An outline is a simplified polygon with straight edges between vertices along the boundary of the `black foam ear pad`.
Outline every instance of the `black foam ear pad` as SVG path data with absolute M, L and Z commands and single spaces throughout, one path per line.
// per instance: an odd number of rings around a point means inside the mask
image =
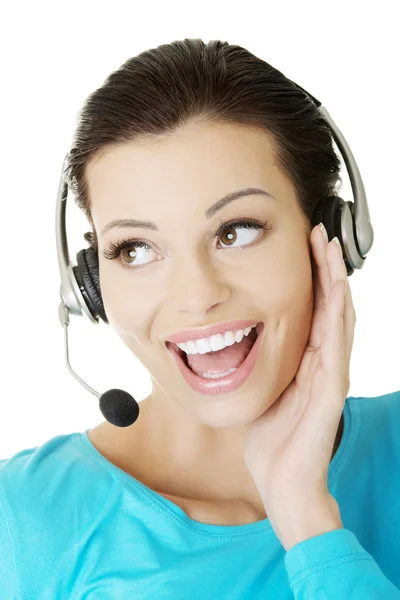
M 84 297 L 87 305 L 93 316 L 99 316 L 104 322 L 108 324 L 108 320 L 105 311 L 102 299 L 100 285 L 99 271 L 98 256 L 97 251 L 91 247 L 89 248 L 80 250 L 76 256 L 77 262 L 77 275 L 81 278 L 81 283 L 84 289 Z
M 338 237 L 340 243 L 343 251 L 343 255 L 347 270 L 347 275 L 350 276 L 354 271 L 349 262 L 343 242 L 341 218 L 342 209 L 346 203 L 343 199 L 338 196 L 331 196 L 320 201 L 316 206 L 314 210 L 311 222 L 312 229 L 322 221 L 327 231 L 329 242 L 335 237 Z
M 321 222 L 323 222 L 328 234 L 329 241 L 331 241 L 336 235 L 341 243 L 342 241 L 340 216 L 341 212 L 341 206 L 345 203 L 339 196 L 331 196 L 320 201 L 315 207 L 311 224 L 313 228 Z

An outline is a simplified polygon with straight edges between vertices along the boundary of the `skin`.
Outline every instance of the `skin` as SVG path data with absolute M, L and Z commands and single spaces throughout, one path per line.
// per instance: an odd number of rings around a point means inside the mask
M 128 428 L 117 428 L 106 421 L 88 432 L 92 442 L 113 462 L 153 489 L 167 496 L 194 499 L 221 505 L 244 507 L 256 518 L 266 517 L 264 506 L 243 458 L 247 426 L 275 402 L 295 376 L 310 332 L 314 298 L 310 225 L 297 203 L 293 183 L 275 163 L 274 141 L 269 133 L 253 127 L 225 123 L 197 121 L 172 134 L 152 140 L 144 139 L 103 150 L 88 164 L 87 174 L 93 221 L 99 240 L 99 272 L 103 301 L 110 325 L 125 344 L 151 374 L 152 393 L 141 402 L 139 419 Z M 193 391 L 181 376 L 162 339 L 174 332 L 242 318 L 263 321 L 265 329 L 257 363 L 253 372 L 243 385 L 229 394 L 204 396 Z M 258 194 L 237 198 L 207 220 L 204 211 L 226 194 L 246 187 L 259 187 L 271 193 L 276 200 Z M 151 250 L 136 248 L 136 259 L 130 258 L 127 250 L 118 259 L 107 260 L 101 251 L 121 239 L 144 240 Z M 229 228 L 214 240 L 207 236 L 217 232 L 221 222 L 246 217 L 268 222 L 269 231 Z M 115 228 L 100 236 L 102 229 L 110 221 L 119 218 L 134 218 L 156 222 L 159 232 L 137 228 Z M 341 439 L 341 421 L 332 457 Z M 232 242 L 225 236 L 229 232 L 236 236 Z M 132 392 L 135 397 L 133 373 Z

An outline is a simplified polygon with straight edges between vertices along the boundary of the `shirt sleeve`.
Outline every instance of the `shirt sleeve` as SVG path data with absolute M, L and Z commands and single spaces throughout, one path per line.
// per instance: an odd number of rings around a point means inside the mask
M 285 555 L 285 566 L 294 600 L 314 600 L 319 597 L 328 600 L 380 600 L 400 600 L 400 590 L 385 576 L 372 556 L 363 548 L 354 534 L 349 530 L 341 528 L 313 537 L 293 546 Z
M 14 557 L 12 549 L 8 527 L 0 500 L 0 596 L 1 600 L 20 600 L 21 598 L 18 590 L 18 586 L 16 574 Z

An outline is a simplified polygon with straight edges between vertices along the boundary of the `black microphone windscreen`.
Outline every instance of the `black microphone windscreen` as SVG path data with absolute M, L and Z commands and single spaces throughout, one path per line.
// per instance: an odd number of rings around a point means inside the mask
M 139 405 L 131 395 L 125 391 L 118 389 L 110 389 L 103 393 L 99 398 L 99 406 L 102 413 L 106 420 L 112 424 L 119 427 L 126 427 L 134 423 L 137 419 L 139 415 Z

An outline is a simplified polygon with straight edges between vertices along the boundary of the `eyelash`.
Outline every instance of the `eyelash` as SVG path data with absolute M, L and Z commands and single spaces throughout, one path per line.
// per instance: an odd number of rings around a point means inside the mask
M 268 218 L 266 221 L 262 222 L 255 219 L 245 218 L 247 219 L 240 219 L 224 223 L 221 222 L 220 226 L 216 233 L 209 236 L 212 240 L 224 232 L 225 229 L 232 228 L 240 228 L 264 230 L 266 231 L 271 229 L 268 225 L 269 223 Z M 109 245 L 109 248 L 102 251 L 102 255 L 107 259 L 112 260 L 120 257 L 122 251 L 127 248 L 139 248 L 148 247 L 150 245 L 141 240 L 124 239 L 113 242 Z M 142 265 L 134 266 L 122 265 L 126 268 L 131 269 L 138 269 L 152 263 L 146 263 Z M 244 245 L 245 248 L 253 245 L 253 243 Z

